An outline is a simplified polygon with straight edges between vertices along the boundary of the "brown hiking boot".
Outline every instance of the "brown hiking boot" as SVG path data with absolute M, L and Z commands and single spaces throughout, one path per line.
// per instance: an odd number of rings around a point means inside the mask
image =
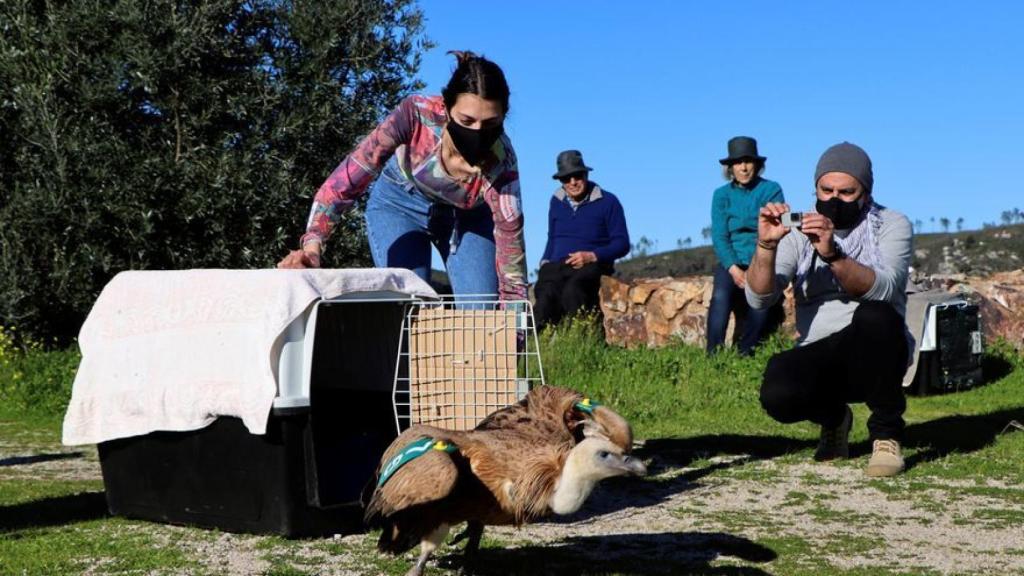
M 902 457 L 899 443 L 891 439 L 881 439 L 873 441 L 873 451 L 865 471 L 868 477 L 889 477 L 897 475 L 904 470 L 904 461 Z
M 814 461 L 827 461 L 839 458 L 849 458 L 849 453 L 848 438 L 850 430 L 852 426 L 853 418 L 852 412 L 848 405 L 846 406 L 843 420 L 839 426 L 834 428 L 827 428 L 822 425 L 818 446 L 814 456 Z

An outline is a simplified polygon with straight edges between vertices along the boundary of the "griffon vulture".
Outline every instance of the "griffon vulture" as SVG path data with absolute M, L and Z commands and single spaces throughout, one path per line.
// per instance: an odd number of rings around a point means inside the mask
M 647 473 L 643 463 L 629 455 L 632 433 L 626 420 L 606 407 L 593 404 L 574 391 L 550 387 L 537 387 L 519 403 L 492 413 L 470 432 L 456 432 L 419 424 L 408 428 L 389 446 L 368 489 L 373 490 L 366 507 L 365 518 L 368 525 L 382 528 L 378 550 L 398 555 L 420 543 L 421 555 L 406 576 L 421 576 L 432 553 L 444 540 L 452 526 L 467 521 L 467 531 L 455 540 L 468 537 L 465 553 L 468 561 L 478 549 L 484 525 L 520 525 L 551 514 L 571 514 L 579 509 L 600 479 L 629 474 L 640 475 Z

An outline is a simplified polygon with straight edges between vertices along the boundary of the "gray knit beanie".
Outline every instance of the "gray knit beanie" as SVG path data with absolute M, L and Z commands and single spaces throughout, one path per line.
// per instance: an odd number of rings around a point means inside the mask
M 868 193 L 872 192 L 873 182 L 873 177 L 871 160 L 865 151 L 858 146 L 848 142 L 842 142 L 827 149 L 819 159 L 815 172 L 815 186 L 823 174 L 831 172 L 841 172 L 851 175 L 859 181 Z

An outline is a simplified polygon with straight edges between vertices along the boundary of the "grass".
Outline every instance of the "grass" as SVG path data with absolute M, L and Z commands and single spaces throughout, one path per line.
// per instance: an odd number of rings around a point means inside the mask
M 914 559 L 877 557 L 886 540 L 874 529 L 884 518 L 843 508 L 848 496 L 827 477 L 797 467 L 808 462 L 818 431 L 810 424 L 780 425 L 766 416 L 758 405 L 759 378 L 769 357 L 790 344 L 775 339 L 752 358 L 741 358 L 727 351 L 709 360 L 699 348 L 680 345 L 654 350 L 605 347 L 593 323 L 582 321 L 557 328 L 540 337 L 547 383 L 578 389 L 622 412 L 633 424 L 637 437 L 646 441 L 639 455 L 652 459 L 652 478 L 636 486 L 636 495 L 657 503 L 680 491 L 702 486 L 744 487 L 733 508 L 716 508 L 709 494 L 695 489 L 687 504 L 666 511 L 668 516 L 690 522 L 691 532 L 639 534 L 626 541 L 610 536 L 577 536 L 567 525 L 565 542 L 539 545 L 522 536 L 485 537 L 483 555 L 493 573 L 654 574 L 666 573 L 827 575 L 939 573 L 926 566 L 913 566 Z M 95 461 L 95 450 L 59 446 L 60 426 L 78 356 L 76 350 L 49 350 L 37 345 L 18 347 L 0 330 L 0 575 L 89 573 L 96 574 L 223 574 L 226 560 L 203 551 L 223 538 L 257 559 L 258 574 L 288 576 L 319 574 L 328 560 L 335 569 L 368 574 L 404 574 L 410 560 L 380 556 L 373 550 L 374 535 L 297 541 L 265 536 L 226 535 L 216 532 L 106 517 L 101 480 L 65 478 L 66 465 Z M 908 399 L 906 451 L 909 471 L 895 480 L 859 480 L 856 488 L 908 511 L 908 521 L 922 528 L 945 522 L 984 534 L 1017 526 L 1024 520 L 1024 433 L 1003 431 L 1011 420 L 1024 421 L 1024 359 L 1001 344 L 989 351 L 989 361 L 1003 368 L 999 378 L 979 388 L 957 394 Z M 856 405 L 853 450 L 861 456 L 867 451 L 866 408 Z M 869 567 L 829 560 L 823 549 L 834 557 L 873 559 Z M 829 528 L 812 534 L 799 531 L 800 523 L 813 521 Z M 835 465 L 855 473 L 863 464 L 863 457 Z M 1019 539 L 1006 554 L 1019 557 L 1024 551 Z M 774 497 L 773 486 L 784 481 L 792 486 Z M 27 468 L 28 457 L 45 461 Z M 614 559 L 596 560 L 612 549 Z M 433 567 L 433 574 L 455 573 Z M 655 563 L 645 555 L 660 554 Z
M 163 545 L 155 530 L 140 530 L 133 523 L 112 519 L 103 521 L 93 521 L 65 526 L 30 529 L 18 532 L 16 538 L 0 538 L 0 558 L 4 558 L 3 572 L 11 574 L 77 574 L 91 570 L 103 573 L 142 573 L 164 570 L 172 566 L 177 570 L 192 570 L 199 566 L 197 560 L 189 558 L 179 550 Z
M 545 377 L 549 384 L 584 390 L 600 401 L 616 407 L 633 425 L 638 438 L 677 438 L 718 437 L 707 446 L 727 448 L 730 440 L 739 438 L 753 445 L 757 438 L 773 439 L 783 453 L 798 449 L 809 454 L 819 430 L 810 423 L 787 425 L 777 423 L 759 409 L 758 387 L 767 360 L 789 344 L 782 339 L 773 339 L 752 358 L 742 358 L 727 350 L 709 359 L 700 348 L 679 345 L 656 349 L 623 349 L 596 344 L 598 327 L 590 323 L 580 322 L 545 333 L 544 354 Z M 1024 434 L 1001 433 L 1011 421 L 1024 421 L 1024 360 L 1005 344 L 996 344 L 989 352 L 991 360 L 1006 372 L 1005 376 L 984 386 L 955 394 L 909 398 L 906 412 L 908 453 L 911 463 L 928 462 L 922 470 L 946 478 L 1024 478 Z M 860 451 L 868 449 L 865 423 L 870 413 L 863 404 L 854 405 L 855 423 L 850 442 L 860 443 Z
M 76 346 L 66 349 L 48 350 L 42 343 L 30 340 L 15 343 L 19 339 L 15 330 L 0 326 L 0 398 L 4 410 L 18 412 L 30 417 L 62 414 L 70 398 L 72 382 L 81 357 Z

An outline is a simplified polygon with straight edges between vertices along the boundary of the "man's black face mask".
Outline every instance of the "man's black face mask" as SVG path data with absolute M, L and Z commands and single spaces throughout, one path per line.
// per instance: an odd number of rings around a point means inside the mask
M 847 202 L 843 201 L 839 198 L 835 196 L 826 201 L 817 200 L 816 207 L 817 212 L 831 220 L 836 229 L 843 230 L 852 228 L 859 222 L 863 209 L 863 204 L 862 200 Z

